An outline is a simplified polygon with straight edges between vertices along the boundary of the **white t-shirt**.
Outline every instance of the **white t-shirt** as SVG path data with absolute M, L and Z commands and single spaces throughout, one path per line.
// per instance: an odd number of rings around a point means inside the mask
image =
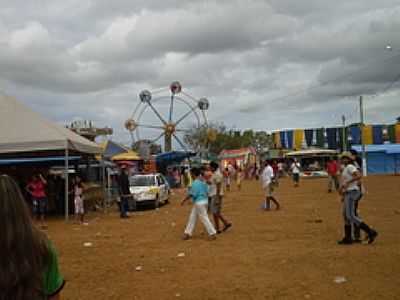
M 262 181 L 263 187 L 267 187 L 268 185 L 272 183 L 272 180 L 274 176 L 274 172 L 272 167 L 269 165 L 265 167 L 262 173 Z
M 300 172 L 300 163 L 298 162 L 294 162 L 293 164 L 292 162 L 291 169 L 292 173 L 295 174 L 299 174 Z
M 283 171 L 283 163 L 279 162 L 278 165 L 278 169 L 279 171 Z
M 350 164 L 346 166 L 345 167 L 342 173 L 341 180 L 341 184 L 344 185 L 351 181 L 353 178 L 353 174 L 359 170 L 354 166 L 355 165 Z M 346 191 L 359 190 L 359 186 L 357 181 L 353 181 L 353 182 L 349 184 L 346 190 Z
M 217 194 L 217 184 L 220 184 L 220 196 L 224 195 L 223 186 L 223 176 L 220 170 L 219 169 L 214 172 L 211 178 L 211 184 L 209 188 L 209 196 L 216 196 Z

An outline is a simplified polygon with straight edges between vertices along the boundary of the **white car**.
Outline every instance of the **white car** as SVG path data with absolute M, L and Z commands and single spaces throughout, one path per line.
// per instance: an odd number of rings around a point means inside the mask
M 130 191 L 133 196 L 133 198 L 137 204 L 152 203 L 154 208 L 158 208 L 162 204 L 168 203 L 169 200 L 170 190 L 168 183 L 165 178 L 162 174 L 156 173 L 158 174 L 147 174 L 135 175 L 130 177 Z

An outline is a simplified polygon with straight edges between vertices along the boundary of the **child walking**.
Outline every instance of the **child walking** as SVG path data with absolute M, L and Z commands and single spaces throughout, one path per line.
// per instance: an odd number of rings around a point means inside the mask
M 83 192 L 83 188 L 81 180 L 79 177 L 77 177 L 74 184 L 74 195 L 75 213 L 75 217 L 77 222 L 79 221 L 80 224 L 84 224 L 84 210 L 83 195 L 82 197 Z
M 186 198 L 182 200 L 181 205 L 183 205 L 187 200 L 192 199 L 193 205 L 186 228 L 184 232 L 183 240 L 187 240 L 191 238 L 197 222 L 197 218 L 201 218 L 200 219 L 208 233 L 210 240 L 216 240 L 216 231 L 214 227 L 210 221 L 207 213 L 208 199 L 208 188 L 207 184 L 200 179 L 201 171 L 197 168 L 192 168 L 192 176 L 194 180 L 188 194 Z
M 244 173 L 242 169 L 242 168 L 239 167 L 236 173 L 236 182 L 238 190 L 239 191 L 241 191 L 243 176 L 244 178 Z
M 228 191 L 230 191 L 230 187 L 231 183 L 230 178 L 229 169 L 227 168 L 225 168 L 223 172 L 224 181 L 225 189 Z

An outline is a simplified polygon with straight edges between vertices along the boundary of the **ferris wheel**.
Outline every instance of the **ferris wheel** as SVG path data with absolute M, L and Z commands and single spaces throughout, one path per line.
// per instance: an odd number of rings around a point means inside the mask
M 129 119 L 125 121 L 125 127 L 130 133 L 133 141 L 142 139 L 141 132 L 146 130 L 146 139 L 155 143 L 164 138 L 164 150 L 167 152 L 172 150 L 173 140 L 175 140 L 184 150 L 188 149 L 182 140 L 182 136 L 189 132 L 191 128 L 187 128 L 189 121 L 192 127 L 200 128 L 208 125 L 206 113 L 209 108 L 209 101 L 205 98 L 198 99 L 183 91 L 180 83 L 176 81 L 171 83 L 169 87 L 162 88 L 155 91 L 143 90 L 139 95 L 139 101 L 134 111 Z M 149 119 L 153 117 L 153 121 L 143 121 L 143 119 Z M 153 132 L 149 133 L 150 128 Z

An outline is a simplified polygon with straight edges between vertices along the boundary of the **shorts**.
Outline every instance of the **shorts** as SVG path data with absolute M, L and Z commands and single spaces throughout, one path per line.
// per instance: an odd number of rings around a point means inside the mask
M 222 197 L 212 196 L 211 198 L 211 202 L 210 209 L 211 213 L 215 214 L 219 214 L 221 212 L 222 204 Z
M 84 203 L 82 198 L 80 197 L 78 197 L 74 199 L 75 210 L 75 214 L 84 214 Z
M 293 176 L 293 181 L 297 183 L 299 182 L 300 178 L 300 174 L 298 173 L 294 173 Z
M 33 213 L 36 215 L 45 215 L 47 211 L 47 203 L 48 201 L 46 197 L 36 198 L 34 196 L 33 201 Z
M 264 189 L 266 197 L 272 197 L 273 195 L 274 188 L 272 182 L 271 183 L 264 187 Z
M 226 186 L 230 186 L 230 178 L 229 177 L 224 179 L 225 185 Z

